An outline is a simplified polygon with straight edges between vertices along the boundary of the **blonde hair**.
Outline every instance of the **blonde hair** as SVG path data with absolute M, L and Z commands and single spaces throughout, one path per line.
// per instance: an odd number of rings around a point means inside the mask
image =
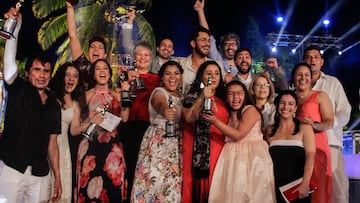
M 265 78 L 270 85 L 269 89 L 270 89 L 267 101 L 268 101 L 268 103 L 272 104 L 274 99 L 275 91 L 274 85 L 270 78 L 264 73 L 259 73 L 255 75 L 251 82 L 249 86 L 249 93 L 254 101 L 255 103 L 256 99 L 254 90 L 257 79 L 261 77 Z

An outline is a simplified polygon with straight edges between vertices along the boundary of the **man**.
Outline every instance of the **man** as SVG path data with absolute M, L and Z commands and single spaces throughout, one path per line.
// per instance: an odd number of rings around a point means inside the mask
M 238 35 L 234 33 L 230 32 L 221 36 L 219 46 L 220 44 L 220 49 L 218 50 L 216 45 L 216 41 L 213 35 L 210 36 L 211 42 L 211 48 L 209 53 L 209 57 L 217 61 L 220 61 L 222 66 L 225 73 L 230 73 L 234 76 L 237 72 L 237 69 L 235 68 L 234 57 L 235 52 L 238 48 L 240 45 L 240 41 Z M 203 28 L 209 29 L 209 25 L 208 25 L 204 10 L 205 0 L 199 1 L 201 0 L 197 0 L 194 6 L 194 10 L 197 11 L 198 15 L 199 21 L 200 26 L 205 27 Z
M 252 58 L 252 54 L 249 48 L 240 48 L 238 49 L 237 49 L 234 56 L 235 64 L 236 68 L 238 69 L 238 73 L 233 78 L 234 80 L 238 80 L 245 84 L 248 89 L 249 87 L 249 86 L 254 76 L 252 72 L 251 74 Z M 229 81 L 229 79 L 227 76 L 225 79 L 225 83 L 227 83 L 231 81 L 231 77 Z
M 271 79 L 274 84 L 275 89 L 275 93 L 278 93 L 279 91 L 288 89 L 288 87 L 285 75 L 283 68 L 279 65 L 276 57 L 271 56 L 265 59 L 265 65 L 263 68 L 263 72 Z
M 152 63 L 150 68 L 150 72 L 157 74 L 163 64 L 169 60 L 177 60 L 177 59 L 173 57 L 174 53 L 174 44 L 172 39 L 165 37 L 167 38 L 162 38 L 156 48 L 157 56 L 153 58 Z
M 54 191 L 51 199 L 55 201 L 60 199 L 62 193 L 59 168 L 59 153 L 57 143 L 57 134 L 61 134 L 61 118 L 60 107 L 54 96 L 48 91 L 47 86 L 51 77 L 52 65 L 49 59 L 43 55 L 37 55 L 29 59 L 25 66 L 25 72 L 27 80 L 20 78 L 15 58 L 16 54 L 18 34 L 21 26 L 21 15 L 16 8 L 11 8 L 9 12 L 5 14 L 5 18 L 16 18 L 18 22 L 14 32 L 15 40 L 7 40 L 4 53 L 4 77 L 8 94 L 8 100 L 3 135 L 0 141 L 0 202 L 47 202 L 49 198 L 48 190 L 49 184 L 49 162 L 55 176 Z
M 311 66 L 312 74 L 312 79 L 313 89 L 323 91 L 327 93 L 331 101 L 334 113 L 334 127 L 331 129 L 326 131 L 328 136 L 328 141 L 330 146 L 332 174 L 332 196 L 331 198 L 333 203 L 344 203 L 349 202 L 349 181 L 344 169 L 344 161 L 342 153 L 343 126 L 347 124 L 350 118 L 351 110 L 351 105 L 350 105 L 344 90 L 341 84 L 337 78 L 326 74 L 321 71 L 321 69 L 324 63 L 324 59 L 320 52 L 319 48 L 311 46 L 304 50 L 303 60 Z
M 210 49 L 210 35 L 211 35 L 209 30 L 203 27 L 199 27 L 193 31 L 190 35 L 190 38 L 189 43 L 192 49 L 192 53 L 187 57 L 179 58 L 179 61 L 184 70 L 183 76 L 182 91 L 183 93 L 187 93 L 190 89 L 191 85 L 192 84 L 194 80 L 199 67 L 202 63 L 208 60 L 212 60 L 207 57 L 209 53 Z

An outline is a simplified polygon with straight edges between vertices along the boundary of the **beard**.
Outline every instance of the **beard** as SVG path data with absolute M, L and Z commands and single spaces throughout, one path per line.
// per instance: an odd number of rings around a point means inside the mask
M 205 53 L 197 46 L 195 46 L 195 52 L 202 57 L 207 57 L 208 56 L 209 52 Z
M 236 66 L 238 70 L 238 72 L 242 74 L 246 74 L 249 73 L 250 69 L 250 65 L 248 63 L 248 68 L 245 70 L 244 70 L 240 67 Z

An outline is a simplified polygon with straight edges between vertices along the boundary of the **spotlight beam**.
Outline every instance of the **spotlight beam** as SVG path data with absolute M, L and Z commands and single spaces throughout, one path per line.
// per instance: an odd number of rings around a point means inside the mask
M 358 23 L 351 28 L 345 33 L 341 36 L 339 38 L 337 41 L 335 41 L 333 45 L 334 45 L 339 41 L 343 40 L 344 39 L 355 32 L 356 31 L 360 28 L 360 22 Z M 324 50 L 325 52 L 328 48 L 332 47 L 330 46 L 328 47 Z
M 343 53 L 344 53 L 350 49 L 358 45 L 359 43 L 360 45 L 360 40 L 356 42 L 346 48 L 341 51 Z
M 332 16 L 340 7 L 345 1 L 337 1 L 330 9 L 316 24 L 304 38 L 297 46 L 295 49 L 297 49 L 313 34 L 322 26 L 323 20 L 325 20 L 328 16 Z
M 285 29 L 288 23 L 288 18 L 289 20 L 292 15 L 295 7 L 295 6 L 297 2 L 296 0 L 292 0 L 290 3 L 288 8 L 286 12 L 285 19 L 284 23 L 281 26 L 278 37 L 275 43 L 274 47 L 277 47 L 278 44 L 282 35 L 283 35 Z

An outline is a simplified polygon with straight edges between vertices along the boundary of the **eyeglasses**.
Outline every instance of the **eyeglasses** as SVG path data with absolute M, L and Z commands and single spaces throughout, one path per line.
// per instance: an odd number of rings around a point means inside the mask
M 270 84 L 268 83 L 257 83 L 253 85 L 256 85 L 254 86 L 258 88 L 265 87 L 270 87 Z
M 210 44 L 211 40 L 208 38 L 201 38 L 196 40 L 199 41 L 203 43 L 205 42 L 209 42 Z
M 245 91 L 241 90 L 239 91 L 227 92 L 227 96 L 231 97 L 243 95 L 245 94 Z
M 224 43 L 223 46 L 226 47 L 233 47 L 237 46 L 237 43 Z

